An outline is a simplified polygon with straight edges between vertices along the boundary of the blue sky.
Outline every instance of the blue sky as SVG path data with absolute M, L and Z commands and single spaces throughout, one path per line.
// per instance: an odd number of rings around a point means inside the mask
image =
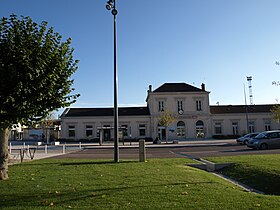
M 119 106 L 144 105 L 148 87 L 151 83 L 154 89 L 166 82 L 185 82 L 200 88 L 201 83 L 206 83 L 206 90 L 210 91 L 210 104 L 215 105 L 218 101 L 220 105 L 237 104 L 244 104 L 244 83 L 248 98 L 248 85 L 245 76 L 252 76 L 253 104 L 262 104 L 275 103 L 279 96 L 280 86 L 272 85 L 272 81 L 280 81 L 280 66 L 275 66 L 275 61 L 280 60 L 280 0 L 140 0 L 117 0 L 117 32 L 119 84 Z M 1 5 L 0 10 L 1 16 L 8 16 L 13 13 L 20 15 L 29 16 L 36 22 L 46 21 L 65 38 L 71 37 L 73 39 L 72 46 L 75 50 L 74 57 L 80 61 L 78 71 L 73 77 L 75 81 L 74 87 L 81 96 L 73 107 L 113 107 L 113 16 L 105 8 L 106 0 L 50 0 L 46 1 L 38 0 L 0 0 Z

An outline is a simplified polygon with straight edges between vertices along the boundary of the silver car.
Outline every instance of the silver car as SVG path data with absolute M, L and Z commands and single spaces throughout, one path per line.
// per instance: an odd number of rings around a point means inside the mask
M 259 134 L 248 142 L 247 146 L 251 148 L 258 149 L 278 148 L 280 148 L 280 130 L 276 130 L 274 131 L 269 131 L 263 132 Z
M 247 134 L 243 136 L 236 139 L 236 141 L 237 143 L 247 145 L 250 140 L 259 134 L 260 133 L 251 133 Z

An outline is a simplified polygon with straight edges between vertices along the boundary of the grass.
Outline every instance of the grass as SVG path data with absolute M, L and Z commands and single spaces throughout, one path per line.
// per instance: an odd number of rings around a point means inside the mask
M 280 195 L 280 155 L 257 155 L 249 156 L 245 156 L 220 157 L 216 158 L 209 158 L 207 159 L 216 162 L 232 162 L 236 163 L 234 167 L 226 168 L 220 172 L 232 178 L 268 194 Z
M 141 163 L 134 161 L 126 161 L 116 164 L 108 161 L 96 160 L 54 160 L 54 159 L 34 161 L 16 165 L 10 166 L 10 181 L 0 181 L 0 209 L 4 210 L 11 209 L 30 209 L 34 210 L 39 209 L 216 209 L 279 209 L 280 196 L 259 195 L 245 192 L 237 187 L 204 171 L 185 166 L 186 163 L 192 163 L 187 159 L 179 158 L 177 159 L 152 159 L 145 163 Z

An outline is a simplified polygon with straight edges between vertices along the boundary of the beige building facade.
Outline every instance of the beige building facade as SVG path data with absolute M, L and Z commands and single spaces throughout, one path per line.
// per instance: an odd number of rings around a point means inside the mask
M 243 135 L 244 133 L 278 129 L 279 125 L 274 121 L 270 111 L 273 105 L 255 105 L 247 106 L 243 105 L 213 106 L 209 105 L 209 96 L 210 92 L 206 91 L 204 83 L 200 88 L 184 83 L 165 83 L 153 91 L 150 85 L 146 100 L 147 106 L 143 107 L 119 107 L 119 127 L 122 139 L 137 139 L 146 138 L 153 139 L 158 138 L 164 140 L 182 140 L 217 137 Z M 108 141 L 112 140 L 114 127 L 113 120 L 113 108 L 67 108 L 61 116 L 61 138 L 66 139 L 98 139 L 104 141 Z M 159 120 L 166 111 L 174 117 L 174 121 L 169 126 L 163 126 L 159 125 Z

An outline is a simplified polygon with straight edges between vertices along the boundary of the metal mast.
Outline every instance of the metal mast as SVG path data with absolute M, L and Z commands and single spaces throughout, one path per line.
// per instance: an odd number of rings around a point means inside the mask
M 252 85 L 252 76 L 247 76 L 248 85 L 249 89 L 249 93 L 250 105 L 253 105 L 253 100 Z

